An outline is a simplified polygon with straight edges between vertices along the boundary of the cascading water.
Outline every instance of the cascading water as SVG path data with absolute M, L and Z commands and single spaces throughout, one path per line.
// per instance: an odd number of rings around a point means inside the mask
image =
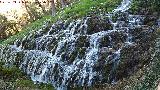
M 21 41 L 17 41 L 14 45 L 10 46 L 15 52 L 22 52 L 23 55 L 21 59 L 20 68 L 30 76 L 32 80 L 36 82 L 51 83 L 58 90 L 64 90 L 71 86 L 91 86 L 95 84 L 110 82 L 114 83 L 117 79 L 116 71 L 120 62 L 121 52 L 124 48 L 135 47 L 136 43 L 136 38 L 138 38 L 139 40 L 137 33 L 133 30 L 140 26 L 142 26 L 144 17 L 135 15 L 130 15 L 124 11 L 129 10 L 132 0 L 123 0 L 121 5 L 117 8 L 113 10 L 112 14 L 108 14 L 102 19 L 99 17 L 87 17 L 82 19 L 76 20 L 70 23 L 66 22 L 58 22 L 50 27 L 48 28 L 47 22 L 43 27 L 43 28 L 27 36 Z M 113 22 L 113 18 L 116 16 L 117 20 Z
M 123 12 L 127 11 L 129 9 L 132 2 L 132 0 L 123 0 L 120 6 L 119 6 L 115 9 L 112 11 L 115 12 L 119 11 Z

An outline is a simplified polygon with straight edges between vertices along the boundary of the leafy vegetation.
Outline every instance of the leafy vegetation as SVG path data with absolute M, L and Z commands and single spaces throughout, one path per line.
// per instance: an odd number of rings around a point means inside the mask
M 12 36 L 5 40 L 1 42 L 0 43 L 7 44 L 12 44 L 15 40 L 20 39 L 21 39 L 27 35 L 27 33 L 28 35 L 31 30 L 36 30 L 40 28 L 41 28 L 41 26 L 45 23 L 43 22 L 51 18 L 51 16 L 46 16 L 44 17 L 43 18 L 33 22 L 34 23 L 31 23 L 23 28 L 22 31 L 17 34 Z
M 19 32 L 19 31 L 16 21 L 10 20 L 8 20 L 6 16 L 2 15 L 0 15 L 0 40 L 6 39 L 7 37 Z
M 133 0 L 132 8 L 131 9 L 132 13 L 137 14 L 145 14 L 148 15 L 146 14 L 151 15 L 154 13 L 160 14 L 159 10 L 160 12 L 160 6 L 159 8 L 160 4 L 160 0 Z
M 141 74 L 135 75 L 134 76 L 136 77 L 131 77 L 131 79 L 134 79 L 132 83 L 130 83 L 130 86 L 129 84 L 131 90 L 156 90 L 159 82 L 160 76 L 160 54 L 159 56 L 160 52 L 159 50 L 160 46 L 159 48 L 160 43 L 159 38 L 160 32 L 159 34 L 160 29 L 157 30 L 158 37 L 156 41 L 157 45 L 155 49 L 156 51 L 156 53 L 153 59 L 150 64 L 146 65 L 146 66 L 137 72 Z M 160 11 L 159 13 L 160 9 L 160 0 L 132 0 L 134 1 L 132 5 L 132 8 L 130 9 L 132 13 L 136 14 L 153 15 L 155 19 L 156 18 L 160 18 Z M 151 20 L 150 22 L 152 22 Z M 155 26 L 155 23 L 154 24 Z
M 137 84 L 133 85 L 131 85 L 134 90 L 156 90 L 157 87 L 159 83 L 158 79 L 159 81 L 160 77 L 160 68 L 159 70 L 160 66 L 160 41 L 159 36 L 156 41 L 157 45 L 156 43 L 156 49 L 155 47 L 156 52 L 154 57 L 153 58 L 152 62 L 145 67 L 142 69 L 144 69 L 142 77 L 140 78 Z M 160 29 L 156 31 L 158 31 L 159 34 Z
M 54 90 L 53 86 L 49 84 L 41 84 L 43 83 L 38 84 L 34 84 L 33 81 L 30 80 L 28 76 L 25 76 L 27 75 L 23 73 L 20 69 L 15 66 L 8 66 L 6 65 L 2 62 L 0 62 L 0 78 L 0 82 L 2 82 L 1 80 L 3 80 L 5 82 L 9 82 L 13 85 L 8 87 L 10 87 L 10 89 L 14 89 L 19 88 L 23 90 L 25 90 L 25 88 L 31 89 L 46 90 Z M 3 89 L 7 87 L 2 88 L 4 87 L 3 86 L 0 86 L 0 89 Z

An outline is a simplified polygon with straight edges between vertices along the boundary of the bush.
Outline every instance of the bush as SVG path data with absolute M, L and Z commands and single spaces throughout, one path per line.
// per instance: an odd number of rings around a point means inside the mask
M 148 14 L 152 15 L 154 11 L 155 12 L 159 14 L 160 14 L 159 10 L 160 12 L 160 6 L 159 8 L 160 4 L 160 0 L 133 0 L 133 2 L 131 10 L 133 13 L 140 14 Z
M 10 36 L 18 32 L 17 27 L 17 23 L 14 21 L 10 20 L 10 21 L 6 19 L 8 18 L 3 15 L 0 15 L 0 37 L 1 41 L 3 39 L 5 39 Z

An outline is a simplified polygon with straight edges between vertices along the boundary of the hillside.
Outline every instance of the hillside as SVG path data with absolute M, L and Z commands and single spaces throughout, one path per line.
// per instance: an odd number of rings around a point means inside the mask
M 4 90 L 26 90 L 30 89 L 35 90 L 35 89 L 42 90 L 54 90 L 52 89 L 61 90 L 109 90 L 152 90 L 156 89 L 158 85 L 159 75 L 160 71 L 159 70 L 159 30 L 158 21 L 160 13 L 159 10 L 159 1 L 148 1 L 144 5 L 144 2 L 139 0 L 80 0 L 65 8 L 58 11 L 54 17 L 49 15 L 35 21 L 24 27 L 22 31 L 0 42 L 0 80 L 1 84 L 0 89 Z

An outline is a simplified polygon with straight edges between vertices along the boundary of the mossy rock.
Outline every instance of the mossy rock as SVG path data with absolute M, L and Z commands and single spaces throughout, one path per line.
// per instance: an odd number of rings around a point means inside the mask
M 76 50 L 74 51 L 70 54 L 68 58 L 69 62 L 69 63 L 73 63 L 76 58 L 78 55 L 78 51 Z
M 35 39 L 27 40 L 28 39 L 22 41 L 22 48 L 26 50 L 32 50 L 36 47 L 36 43 Z
M 78 57 L 81 59 L 85 56 L 87 48 L 86 50 L 86 47 L 81 47 L 83 48 L 79 48 L 78 53 Z
M 77 39 L 76 43 L 76 47 L 89 47 L 89 40 L 88 36 L 81 36 Z
M 4 64 L 5 65 L 1 65 L 0 68 L 0 78 L 7 81 L 13 81 L 19 78 L 21 78 L 25 75 L 20 69 L 15 66 L 12 66 L 8 67 Z
M 108 36 L 104 36 L 106 37 L 101 38 L 100 43 L 100 47 L 107 47 L 111 45 L 111 42 Z
M 112 30 L 113 27 L 112 26 L 109 22 L 109 19 L 107 23 L 107 19 L 102 19 L 99 17 L 94 16 L 94 17 L 89 18 L 87 22 L 88 27 L 87 31 L 87 35 L 88 33 L 90 35 L 101 31 Z
M 31 90 L 54 90 L 53 86 L 50 84 L 45 84 L 41 83 L 37 84 L 34 84 L 33 81 L 25 79 L 19 80 L 21 79 L 17 80 L 16 79 L 15 85 L 15 89 L 26 90 L 30 89 Z

